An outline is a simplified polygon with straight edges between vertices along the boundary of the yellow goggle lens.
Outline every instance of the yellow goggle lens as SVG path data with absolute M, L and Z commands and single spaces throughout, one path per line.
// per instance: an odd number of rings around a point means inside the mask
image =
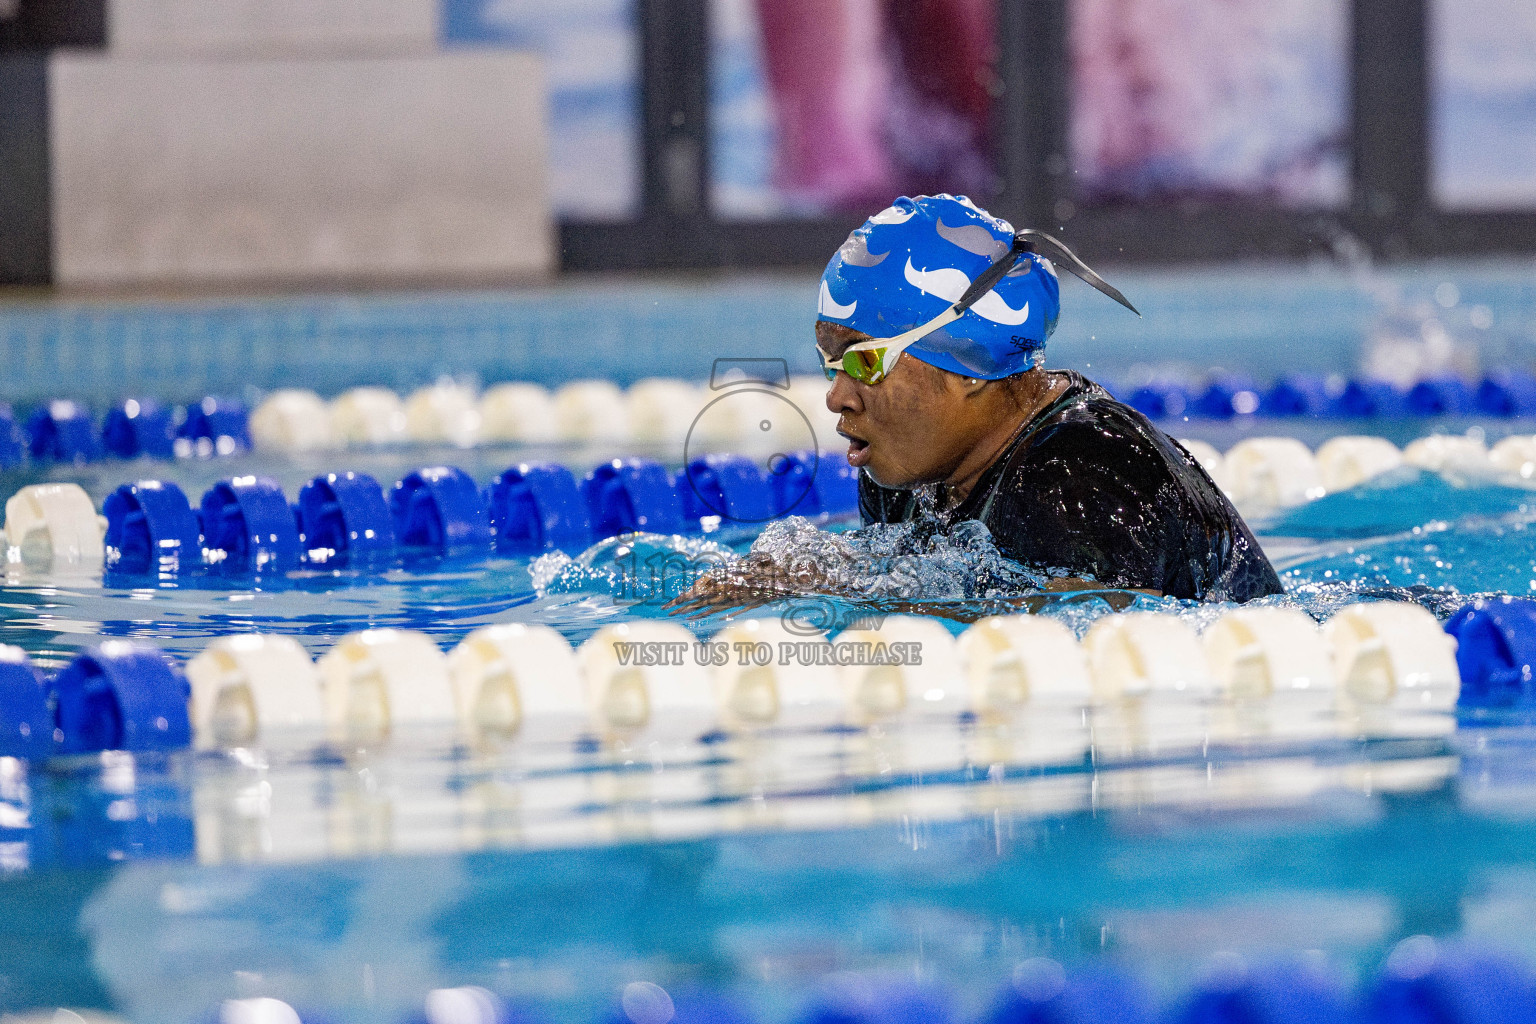
M 842 362 L 844 371 L 855 380 L 868 385 L 878 384 L 886 376 L 885 363 L 886 347 L 869 350 L 852 350 L 845 353 Z

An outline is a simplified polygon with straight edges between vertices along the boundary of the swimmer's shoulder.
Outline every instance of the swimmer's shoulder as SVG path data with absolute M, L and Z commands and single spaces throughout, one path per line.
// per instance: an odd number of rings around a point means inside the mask
M 1052 371 L 1052 376 L 1066 385 L 1030 428 L 1015 453 L 1015 462 L 1065 461 L 1108 472 L 1158 476 L 1179 473 L 1191 459 L 1177 445 L 1137 411 L 1116 400 L 1105 388 L 1074 371 Z

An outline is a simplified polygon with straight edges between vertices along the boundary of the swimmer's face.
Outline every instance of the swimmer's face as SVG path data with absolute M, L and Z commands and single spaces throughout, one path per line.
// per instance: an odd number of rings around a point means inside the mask
M 978 411 L 963 378 L 903 354 L 883 381 L 874 385 L 861 384 L 839 371 L 826 396 L 828 410 L 839 414 L 838 433 L 849 441 L 848 460 L 855 468 L 863 468 L 877 484 L 891 488 L 907 488 L 947 480 L 971 451 L 984 424 L 973 423 Z M 821 321 L 816 323 L 817 345 L 828 357 L 837 357 L 849 345 L 869 337 L 838 324 Z

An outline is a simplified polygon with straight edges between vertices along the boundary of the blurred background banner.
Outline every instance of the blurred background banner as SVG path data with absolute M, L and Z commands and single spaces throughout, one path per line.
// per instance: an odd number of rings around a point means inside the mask
M 1433 6 L 1432 38 L 1435 42 L 1433 79 L 1434 181 L 1436 201 L 1448 207 L 1471 210 L 1536 209 L 1536 6 L 1521 0 L 1439 0 Z
M 966 193 L 1020 224 L 1051 229 L 1098 259 L 1156 263 L 1370 253 L 1380 258 L 1536 251 L 1536 7 L 1508 0 L 635 0 L 0 0 L 0 166 L 10 187 L 0 197 L 0 281 L 75 285 L 216 281 L 516 280 L 557 270 L 645 270 L 817 266 L 848 230 L 899 193 Z
M 474 47 L 503 47 L 536 52 L 543 55 L 548 93 L 550 200 L 556 216 L 567 218 L 622 220 L 633 218 L 639 210 L 639 47 L 634 0 L 441 0 L 444 45 L 456 50 Z
M 991 0 L 841 0 L 713 0 L 711 121 L 718 140 L 712 189 L 716 210 L 724 217 L 760 217 L 879 209 L 897 194 L 941 192 L 987 196 L 997 190 L 993 109 L 999 92 L 996 4 Z
M 1111 203 L 1192 197 L 1261 199 L 1289 208 L 1343 209 L 1349 198 L 1349 12 L 1346 0 L 1237 0 L 1218 4 L 1197 0 L 1078 0 L 1071 6 L 1071 160 L 1077 193 L 1083 203 Z

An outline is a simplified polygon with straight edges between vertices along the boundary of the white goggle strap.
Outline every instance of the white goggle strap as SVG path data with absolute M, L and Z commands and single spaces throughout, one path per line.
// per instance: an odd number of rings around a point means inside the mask
M 964 311 L 957 306 L 951 306 L 932 320 L 913 329 L 888 339 L 873 339 L 848 346 L 835 358 L 823 356 L 825 367 L 830 369 L 841 368 L 843 355 L 851 351 L 867 351 L 885 348 L 891 350 L 886 358 L 889 367 L 900 353 L 932 332 L 957 320 L 963 315 Z

